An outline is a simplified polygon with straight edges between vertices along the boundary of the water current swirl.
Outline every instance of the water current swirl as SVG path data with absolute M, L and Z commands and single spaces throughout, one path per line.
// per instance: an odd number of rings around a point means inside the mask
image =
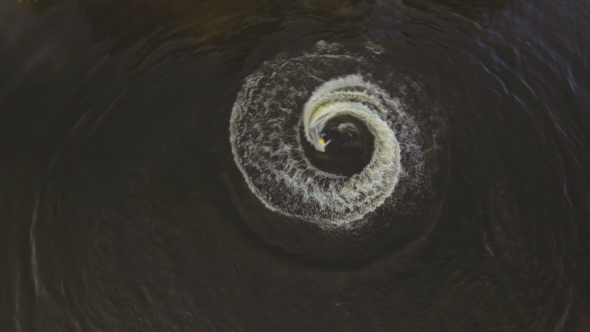
M 248 106 L 244 104 L 244 95 L 240 96 L 234 110 L 232 121 L 232 141 L 236 160 L 248 182 L 250 187 L 269 209 L 304 218 L 309 221 L 338 226 L 344 225 L 351 221 L 359 219 L 382 204 L 393 191 L 397 182 L 401 167 L 399 144 L 391 127 L 393 116 L 401 117 L 399 101 L 390 97 L 378 87 L 370 83 L 365 82 L 361 76 L 352 75 L 326 82 L 317 89 L 306 104 L 303 113 L 305 136 L 319 151 L 324 151 L 327 144 L 320 135 L 328 120 L 341 115 L 350 115 L 358 118 L 368 125 L 372 134 L 376 137 L 374 155 L 369 163 L 362 172 L 351 177 L 337 176 L 319 170 L 304 157 L 303 147 L 290 145 L 273 132 L 258 132 L 254 139 L 242 144 L 246 130 L 251 130 L 250 126 L 239 127 L 246 117 L 249 121 L 264 121 L 247 113 Z M 263 188 L 270 188 L 274 183 L 300 197 L 291 200 L 272 202 L 272 197 Z M 247 168 L 253 168 L 272 176 L 254 178 L 250 177 Z M 296 210 L 291 203 L 293 200 L 298 203 L 303 202 L 312 208 Z M 291 133 L 294 143 L 299 136 L 296 129 Z M 279 151 L 273 154 L 273 144 L 279 145 Z M 254 124 L 253 129 L 262 129 Z M 327 183 L 323 187 L 317 183 Z M 262 112 L 256 114 L 264 116 Z
M 283 1 L 0 0 L 0 281 L 0 331 L 519 331 L 590 331 L 590 83 L 590 1 L 552 1 L 515 0 Z
M 436 199 L 433 177 L 441 168 L 441 124 L 434 114 L 436 102 L 425 98 L 418 82 L 379 61 L 382 50 L 378 45 L 370 44 L 363 49 L 348 50 L 343 45 L 319 42 L 314 51 L 293 56 L 281 55 L 247 77 L 233 107 L 230 122 L 230 138 L 234 160 L 252 194 L 269 210 L 282 216 L 314 224 L 324 232 L 337 229 L 354 230 L 358 234 L 375 231 L 375 226 L 395 224 L 396 232 L 403 233 L 414 224 L 421 225 L 425 213 Z M 341 159 L 329 155 L 338 153 L 332 147 L 347 140 L 367 151 L 366 163 L 355 172 L 337 172 L 321 166 L 320 160 L 345 167 L 346 163 L 359 163 L 358 158 Z M 352 152 L 343 147 L 339 153 L 349 157 Z M 270 217 L 265 223 L 274 223 Z M 429 217 L 428 224 L 434 221 Z

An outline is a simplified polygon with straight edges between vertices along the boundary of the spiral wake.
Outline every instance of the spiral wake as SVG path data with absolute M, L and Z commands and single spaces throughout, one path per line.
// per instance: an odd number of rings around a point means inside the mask
M 234 104 L 230 119 L 230 137 L 233 159 L 250 191 L 268 210 L 281 216 L 313 224 L 324 231 L 365 229 L 368 223 L 374 229 L 394 223 L 401 234 L 407 227 L 398 224 L 405 223 L 422 224 L 425 196 L 427 201 L 432 197 L 431 176 L 437 169 L 435 160 L 440 149 L 436 142 L 439 131 L 427 106 L 428 101 L 416 93 L 418 85 L 406 77 L 391 70 L 382 76 L 374 64 L 384 51 L 371 45 L 363 50 L 364 54 L 349 52 L 340 45 L 320 42 L 314 51 L 293 57 L 282 56 L 267 62 L 257 71 L 248 76 Z M 361 167 L 346 169 L 348 163 Z

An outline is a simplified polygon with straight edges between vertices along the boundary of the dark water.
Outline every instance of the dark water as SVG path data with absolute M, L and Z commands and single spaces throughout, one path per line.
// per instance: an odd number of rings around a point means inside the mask
M 590 325 L 590 5 L 589 1 L 431 1 L 240 0 L 190 1 L 91 0 L 19 2 L 3 0 L 0 9 L 0 331 L 589 331 Z M 229 127 L 232 107 L 245 79 L 273 61 L 311 54 L 319 41 L 339 44 L 336 53 L 359 54 L 370 60 L 354 70 L 381 80 L 384 91 L 409 93 L 408 112 L 418 120 L 417 145 L 425 149 L 426 180 L 413 187 L 400 183 L 393 206 L 372 211 L 370 224 L 356 233 L 326 230 L 272 213 L 250 193 L 232 157 Z M 348 66 L 319 61 L 296 73 L 302 80 L 317 69 L 327 77 L 345 75 Z M 275 100 L 290 100 L 288 93 L 281 90 Z M 402 165 L 407 166 L 407 154 L 402 154 Z M 328 159 L 323 168 L 335 167 Z

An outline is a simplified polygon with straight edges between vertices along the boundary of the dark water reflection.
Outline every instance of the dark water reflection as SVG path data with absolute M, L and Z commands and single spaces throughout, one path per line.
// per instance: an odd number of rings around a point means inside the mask
M 590 136 L 590 69 L 590 4 L 585 1 L 484 1 L 467 3 L 449 0 L 359 1 L 234 1 L 104 1 L 0 2 L 0 307 L 0 331 L 417 331 L 587 331 L 590 327 Z M 443 202 L 432 229 L 415 243 L 381 252 L 362 264 L 329 264 L 308 261 L 264 242 L 244 224 L 226 184 L 236 180 L 229 169 L 228 121 L 233 103 L 245 77 L 279 54 L 294 54 L 312 48 L 319 39 L 356 47 L 369 41 L 382 45 L 392 63 L 416 75 L 441 106 L 450 147 Z

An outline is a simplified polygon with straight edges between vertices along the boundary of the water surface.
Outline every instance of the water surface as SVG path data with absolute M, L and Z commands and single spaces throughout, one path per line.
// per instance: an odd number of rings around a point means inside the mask
M 590 116 L 590 4 L 586 1 L 427 1 L 237 0 L 195 1 L 91 0 L 30 2 L 0 1 L 0 244 L 0 331 L 585 331 L 590 329 Z M 388 208 L 374 211 L 371 224 L 396 226 L 343 239 L 305 222 L 300 228 L 272 228 L 285 221 L 251 194 L 231 152 L 230 119 L 234 103 L 248 77 L 279 61 L 317 52 L 319 45 L 339 45 L 331 52 L 352 54 L 369 60 L 354 71 L 383 83 L 379 86 L 393 96 L 409 95 L 407 112 L 422 130 L 415 137 L 425 155 L 427 178 Z M 303 101 L 324 81 L 351 74 L 349 65 L 319 61 L 284 76 L 302 85 L 278 86 L 287 101 L 299 90 Z M 324 75 L 314 84 L 304 78 L 316 69 Z

